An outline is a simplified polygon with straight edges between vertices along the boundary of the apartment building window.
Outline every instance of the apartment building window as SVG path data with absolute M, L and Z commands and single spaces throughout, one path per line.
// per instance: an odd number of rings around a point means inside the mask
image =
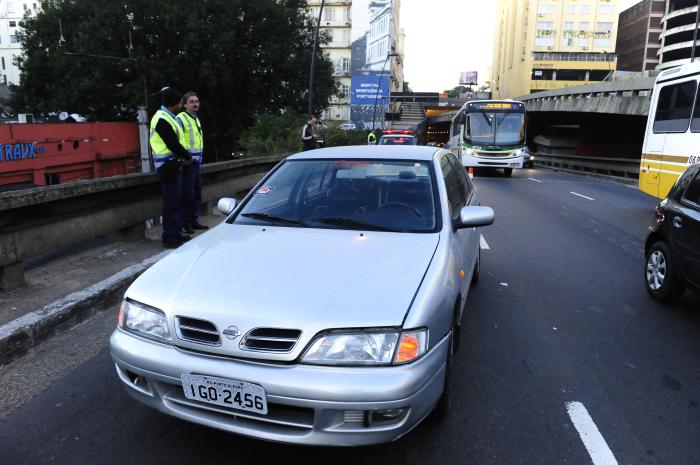
M 562 37 L 561 45 L 564 46 L 573 46 L 574 44 L 574 39 L 572 38 L 564 37 L 563 39 Z
M 348 72 L 349 70 L 350 63 L 350 59 L 346 57 L 343 57 L 338 60 L 337 65 L 338 71 L 341 73 Z
M 579 22 L 579 30 L 586 31 L 589 29 L 589 23 L 587 22 Z
M 23 4 L 23 9 L 25 12 L 29 9 L 28 8 L 27 4 Z
M 2 69 L 4 70 L 6 69 L 5 58 L 3 57 L 1 57 L 1 61 Z
M 596 25 L 596 30 L 599 31 L 612 31 L 614 22 L 597 22 Z
M 350 20 L 352 16 L 351 11 L 351 7 L 346 7 L 344 8 L 343 9 L 343 19 L 344 21 L 348 21 Z
M 540 30 L 553 30 L 554 28 L 554 22 L 550 21 L 538 21 L 537 24 L 537 29 Z
M 550 47 L 554 45 L 554 39 L 551 37 L 537 37 L 535 40 L 535 46 L 541 47 L 544 46 Z
M 327 21 L 334 21 L 335 19 L 335 8 L 333 8 L 329 7 L 324 10 L 324 20 Z
M 612 45 L 612 40 L 609 38 L 598 38 L 593 40 L 593 45 L 596 47 L 608 47 Z
M 615 5 L 599 5 L 598 9 L 598 13 L 603 14 L 611 14 L 615 13 Z
M 568 22 L 564 22 L 564 28 L 563 26 L 564 31 L 573 31 L 574 26 L 574 22 L 570 22 L 566 21 Z
M 16 21 L 9 21 L 9 27 L 15 27 L 17 26 Z
M 11 35 L 10 37 L 10 41 L 12 44 L 16 44 L 19 43 L 19 40 L 17 35 Z
M 581 47 L 587 47 L 589 46 L 589 42 L 587 38 L 581 38 L 577 39 L 577 45 Z
M 8 15 L 12 15 L 15 14 L 15 9 L 14 2 L 8 0 L 6 10 L 7 8 L 7 13 Z
M 555 5 L 553 4 L 539 4 L 537 8 L 537 13 L 540 14 L 550 14 L 555 12 Z
M 581 5 L 580 8 L 580 13 L 585 14 L 590 14 L 591 10 L 591 6 L 589 5 Z
M 341 85 L 340 88 L 340 98 L 342 98 L 347 99 L 349 96 L 349 86 L 347 85 Z
M 565 6 L 565 13 L 570 14 L 574 14 L 576 11 L 576 6 L 572 4 L 570 4 Z
M 334 40 L 333 35 L 333 30 L 329 28 L 323 28 L 320 33 L 323 37 L 324 40 L 327 40 L 331 42 Z

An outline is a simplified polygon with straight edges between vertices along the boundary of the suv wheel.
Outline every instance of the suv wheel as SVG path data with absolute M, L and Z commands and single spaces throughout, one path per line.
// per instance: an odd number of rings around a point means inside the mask
M 511 177 L 513 170 L 513 168 L 504 168 L 504 176 L 507 177 Z
M 674 267 L 668 247 L 665 242 L 659 241 L 652 245 L 647 254 L 645 272 L 645 280 L 646 288 L 651 297 L 662 302 L 672 302 L 678 299 L 683 294 L 684 289 L 682 284 L 675 274 Z

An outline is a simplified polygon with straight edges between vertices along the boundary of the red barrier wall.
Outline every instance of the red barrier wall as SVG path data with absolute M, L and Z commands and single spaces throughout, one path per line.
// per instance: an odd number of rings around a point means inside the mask
M 10 188 L 14 185 L 21 186 L 39 186 L 132 173 L 140 170 L 139 160 L 140 155 L 138 123 L 77 123 L 55 124 L 14 124 L 0 125 L 0 188 Z

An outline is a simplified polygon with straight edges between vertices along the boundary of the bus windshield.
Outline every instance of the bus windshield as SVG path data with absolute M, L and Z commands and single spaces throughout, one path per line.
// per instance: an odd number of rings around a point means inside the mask
M 467 129 L 465 132 L 465 141 L 469 143 L 488 146 L 492 145 L 501 146 L 522 144 L 524 137 L 524 114 L 520 113 L 490 112 L 472 112 L 468 114 Z

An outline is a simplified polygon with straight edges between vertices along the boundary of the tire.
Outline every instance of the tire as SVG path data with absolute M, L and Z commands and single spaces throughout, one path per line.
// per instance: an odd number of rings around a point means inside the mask
M 656 241 L 650 248 L 646 256 L 646 263 L 644 272 L 645 286 L 651 297 L 661 302 L 670 303 L 679 299 L 684 291 L 683 285 L 675 273 L 675 266 L 672 260 L 669 248 L 665 242 L 661 241 Z
M 454 337 L 453 336 L 455 329 L 454 326 L 450 334 L 448 344 L 449 344 L 446 362 L 445 377 L 443 392 L 436 405 L 433 411 L 434 417 L 438 420 L 444 420 L 448 415 L 451 404 L 451 397 L 452 387 L 451 383 L 452 373 L 453 356 L 455 351 Z
M 471 283 L 472 286 L 478 283 L 480 278 L 480 254 L 481 248 L 479 245 L 477 259 L 473 272 L 472 276 Z
M 507 177 L 511 177 L 513 170 L 513 168 L 504 168 L 504 176 Z

